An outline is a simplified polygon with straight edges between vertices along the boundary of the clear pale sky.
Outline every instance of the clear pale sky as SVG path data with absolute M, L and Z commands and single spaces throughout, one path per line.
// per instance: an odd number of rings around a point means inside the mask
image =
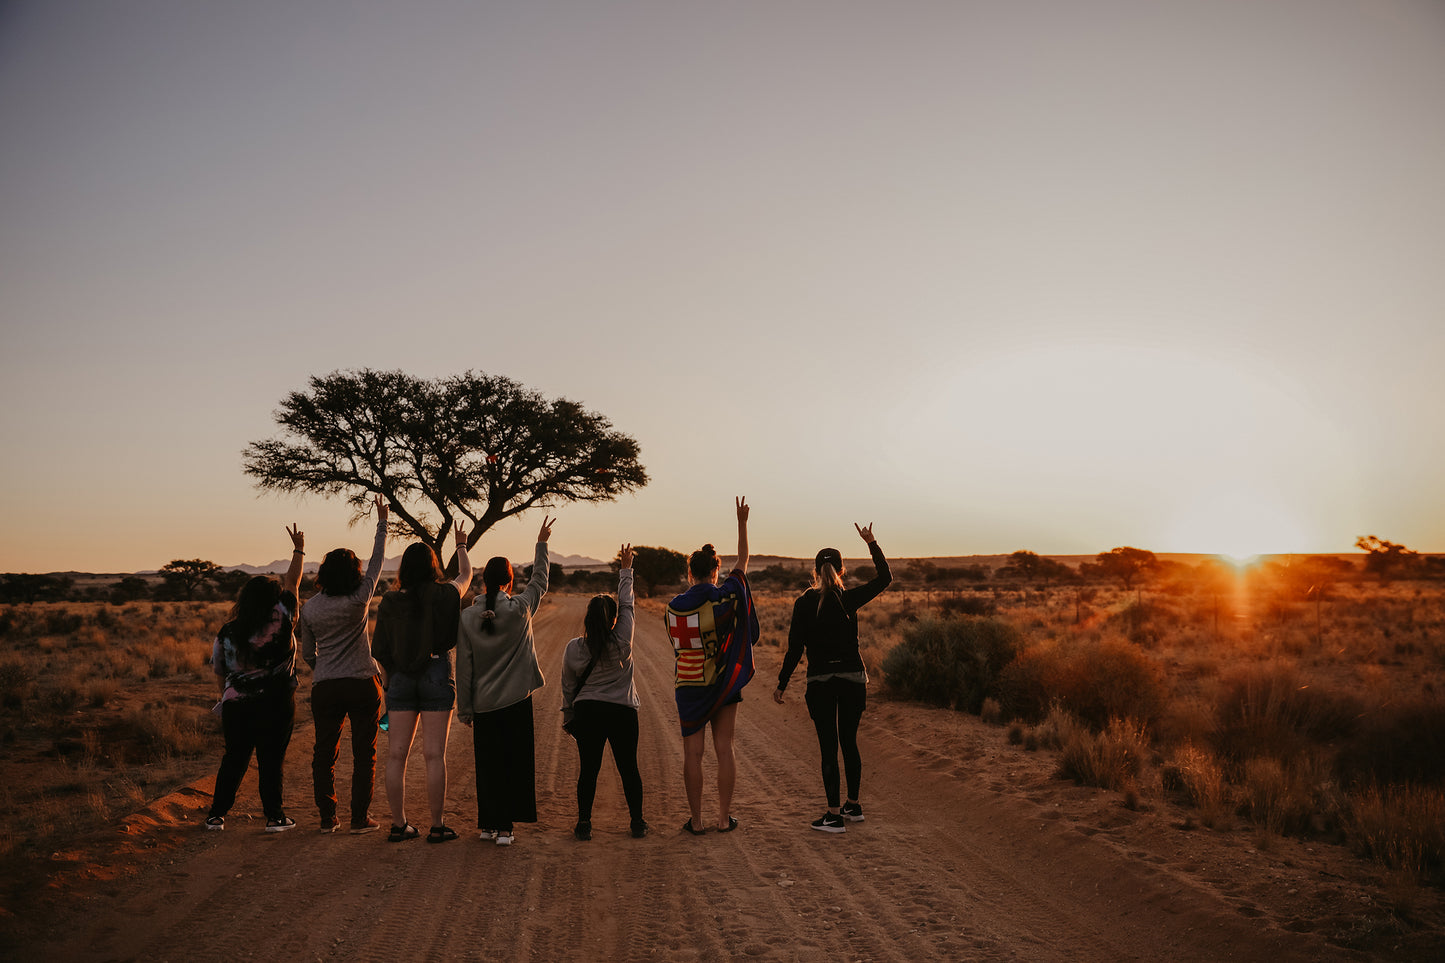
M 0 5 L 0 496 L 5 512 L 0 571 L 133 571 L 195 556 L 230 565 L 286 556 L 285 523 L 299 521 L 315 554 L 342 543 L 365 553 L 369 527 L 348 529 L 342 504 L 261 494 L 241 472 L 241 449 L 274 432 L 273 411 L 284 394 L 333 369 L 399 368 L 423 377 L 486 370 L 586 404 L 638 439 L 652 484 L 614 504 L 561 509 L 554 549 L 606 558 L 622 540 L 689 550 L 708 540 L 731 550 L 733 494 L 750 497 L 753 552 L 796 556 L 856 541 L 851 522 L 871 521 L 890 555 L 1088 554 L 1127 544 L 1165 552 L 1335 552 L 1372 533 L 1423 551 L 1445 551 L 1445 6 L 1435 0 L 1151 0 L 624 2 L 43 2 Z M 487 535 L 478 554 L 526 558 L 539 518 L 529 516 Z

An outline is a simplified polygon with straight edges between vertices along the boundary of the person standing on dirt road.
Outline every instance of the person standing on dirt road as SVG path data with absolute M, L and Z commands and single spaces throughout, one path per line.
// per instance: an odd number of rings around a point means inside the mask
M 712 729 L 714 750 L 717 758 L 719 806 L 716 828 L 720 833 L 735 830 L 739 821 L 729 813 L 736 777 L 734 742 L 737 710 L 744 688 L 754 674 L 752 648 L 759 636 L 759 625 L 746 575 L 749 559 L 747 526 L 750 509 L 743 496 L 735 499 L 738 534 L 737 559 L 727 578 L 719 584 L 720 558 L 710 543 L 688 556 L 690 587 L 671 601 L 665 613 L 665 624 L 675 650 L 675 693 L 684 745 L 684 781 L 691 814 L 682 831 L 696 836 L 706 833 L 702 815 L 702 764 L 708 726 Z
M 418 722 L 421 726 L 431 824 L 427 842 L 439 843 L 458 838 L 456 832 L 445 825 L 444 812 L 447 787 L 446 748 L 456 695 L 451 652 L 456 645 L 461 599 L 470 586 L 473 572 L 466 550 L 466 534 L 459 522 L 454 528 L 458 575 L 448 582 L 433 548 L 425 542 L 415 542 L 404 551 L 396 579 L 397 590 L 385 594 L 379 607 L 373 647 L 374 656 L 387 674 L 386 705 L 389 719 L 386 788 L 392 819 L 388 842 L 401 842 L 417 838 L 421 833 L 408 823 L 405 808 L 405 782 L 407 765 Z
M 213 801 L 204 824 L 207 830 L 222 830 L 254 751 L 256 757 L 260 797 L 267 821 L 266 832 L 284 832 L 297 824 L 285 814 L 283 803 L 283 776 L 285 755 L 292 733 L 295 713 L 296 651 L 293 629 L 299 604 L 297 598 L 304 559 L 304 534 L 294 524 L 286 529 L 294 546 L 289 566 L 280 583 L 272 576 L 254 576 L 242 586 L 228 621 L 221 627 L 212 647 L 212 663 L 220 694 L 219 704 L 225 748 L 216 779 Z
M 877 574 L 866 584 L 845 590 L 841 581 L 845 571 L 841 553 L 835 548 L 822 548 L 815 558 L 814 585 L 795 601 L 789 632 L 789 642 L 773 698 L 781 706 L 792 673 L 806 651 L 808 662 L 805 700 L 816 730 L 821 756 L 821 772 L 829 811 L 810 825 L 816 830 L 831 833 L 845 833 L 845 821 L 860 822 L 865 818 L 858 800 L 862 764 L 857 742 L 857 730 L 866 705 L 867 674 L 859 653 L 857 611 L 884 591 L 891 581 L 890 568 L 872 533 L 872 524 L 862 528 L 855 523 L 855 529 L 867 545 Z M 838 754 L 841 745 L 847 782 L 847 801 L 840 807 Z
M 338 548 L 327 553 L 316 574 L 320 592 L 305 602 L 296 625 L 302 657 L 313 670 L 311 709 L 316 728 L 312 767 L 314 798 L 319 811 L 321 833 L 331 833 L 340 828 L 334 774 L 343 726 L 350 719 L 353 768 L 350 801 L 350 833 L 363 834 L 380 828 L 369 812 L 373 797 L 378 727 L 383 695 L 378 666 L 372 655 L 368 626 L 368 612 L 384 563 L 388 507 L 379 494 L 374 501 L 377 519 L 372 552 L 364 573 L 360 561 L 350 549 Z
M 458 720 L 472 728 L 480 837 L 505 847 L 513 844 L 516 822 L 536 822 L 535 737 L 532 694 L 546 682 L 538 665 L 531 621 L 548 587 L 550 563 L 547 543 L 555 520 L 545 516 L 536 540 L 532 573 L 524 591 L 512 597 L 514 574 L 510 561 L 503 556 L 490 559 L 482 572 L 486 592 L 462 613 L 457 648 L 458 692 Z
M 584 635 L 570 641 L 563 652 L 562 705 L 564 728 L 576 739 L 579 758 L 577 789 L 578 821 L 573 833 L 579 841 L 591 839 L 591 815 L 604 747 L 610 744 L 629 810 L 631 835 L 636 839 L 646 836 L 649 829 L 642 812 L 643 787 L 637 760 L 639 736 L 638 698 L 634 682 L 633 645 L 634 616 L 633 553 L 630 543 L 622 545 L 618 554 L 618 587 L 616 600 L 604 593 L 590 599 L 584 619 Z

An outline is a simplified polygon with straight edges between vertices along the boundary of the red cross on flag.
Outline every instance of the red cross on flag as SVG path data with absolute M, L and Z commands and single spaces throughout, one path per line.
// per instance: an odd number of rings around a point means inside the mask
M 702 649 L 702 635 L 700 627 L 700 613 L 696 612 L 681 614 L 668 611 L 666 615 L 668 633 L 676 650 Z

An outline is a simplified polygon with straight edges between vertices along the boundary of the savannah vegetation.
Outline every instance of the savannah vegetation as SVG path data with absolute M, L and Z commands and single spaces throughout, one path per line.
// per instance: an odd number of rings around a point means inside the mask
M 1445 583 L 1435 560 L 1382 547 L 1391 556 L 1383 566 L 1370 553 L 1359 567 L 1338 556 L 1271 561 L 1240 569 L 1210 559 L 1195 565 L 1162 562 L 1139 550 L 1105 553 L 1064 579 L 1036 572 L 1033 580 L 1012 560 L 999 568 L 993 583 L 928 581 L 932 571 L 905 563 L 894 588 L 861 612 L 865 664 L 893 696 L 952 708 L 1007 727 L 1008 739 L 1025 750 L 1053 750 L 1059 776 L 1121 793 L 1128 807 L 1150 807 L 1166 799 L 1188 810 L 1185 829 L 1252 832 L 1264 847 L 1272 837 L 1290 836 L 1341 844 L 1415 879 L 1445 884 Z
M 1186 830 L 1253 833 L 1261 846 L 1282 835 L 1340 844 L 1415 879 L 1445 883 L 1445 578 L 1434 559 L 1384 547 L 1387 565 L 1329 557 L 1267 561 L 1241 570 L 1210 559 L 1189 565 L 1116 549 L 1075 567 L 1025 552 L 975 565 L 911 559 L 896 563 L 894 587 L 860 612 L 864 662 L 885 696 L 944 706 L 1001 726 L 1018 750 L 1053 752 L 1059 776 L 1114 791 L 1131 807 L 1184 806 Z M 34 777 L 0 786 L 0 858 L 48 853 L 65 835 L 97 828 L 210 771 L 220 746 L 208 661 L 211 640 L 230 603 L 208 599 L 239 576 L 200 566 L 208 575 L 188 589 L 202 601 L 173 600 L 184 589 L 171 577 L 36 586 L 36 576 L 0 576 L 6 594 L 0 611 L 0 748 Z M 791 601 L 810 575 L 806 561 L 783 560 L 752 572 L 766 644 L 785 645 Z M 554 565 L 554 591 L 588 593 L 612 590 L 611 570 L 566 572 Z M 679 583 L 681 553 L 653 548 L 647 589 L 663 596 Z M 1128 572 L 1109 568 L 1111 558 L 1128 562 Z M 848 580 L 873 576 L 860 564 Z

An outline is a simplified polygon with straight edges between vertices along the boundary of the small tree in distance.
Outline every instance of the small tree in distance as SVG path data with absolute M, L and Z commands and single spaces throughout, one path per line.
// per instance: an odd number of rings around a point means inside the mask
M 1007 563 L 996 571 L 995 578 L 1015 578 L 1027 582 L 1047 584 L 1055 580 L 1068 580 L 1076 577 L 1074 570 L 1064 563 L 1037 554 L 1026 549 L 1012 552 Z
M 165 587 L 170 595 L 179 595 L 186 601 L 194 600 L 197 590 L 207 582 L 216 578 L 221 572 L 221 567 L 208 560 L 196 559 L 178 560 L 168 563 L 160 569 L 165 581 Z
M 1381 539 L 1373 535 L 1358 537 L 1354 546 L 1366 552 L 1365 571 L 1378 577 L 1383 581 L 1408 574 L 1419 562 L 1418 554 L 1402 545 Z
M 687 558 L 684 554 L 670 549 L 636 545 L 633 549 L 634 582 L 636 593 L 647 598 L 656 589 L 674 585 L 682 581 L 686 572 Z M 618 570 L 620 563 L 620 551 L 609 564 L 614 572 Z
M 1126 591 L 1131 590 L 1140 578 L 1154 570 L 1158 564 L 1155 554 L 1151 551 L 1126 546 L 1116 548 L 1097 554 L 1095 563 L 1085 563 L 1088 567 L 1086 574 L 1091 574 L 1108 579 L 1117 579 Z

